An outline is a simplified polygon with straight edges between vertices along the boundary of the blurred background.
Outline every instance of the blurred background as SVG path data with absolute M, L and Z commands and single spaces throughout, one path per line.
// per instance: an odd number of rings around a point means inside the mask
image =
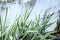
M 14 18 L 16 14 L 20 14 L 24 16 L 25 11 L 28 6 L 30 9 L 34 6 L 34 8 L 29 18 L 29 20 L 34 19 L 36 15 L 39 15 L 40 13 L 42 19 L 43 17 L 43 15 L 45 11 L 46 10 L 51 7 L 53 8 L 48 12 L 50 13 L 54 13 L 54 16 L 50 19 L 53 20 L 49 22 L 51 22 L 59 20 L 59 16 L 56 16 L 60 14 L 58 12 L 60 9 L 60 0 L 0 0 L 0 12 L 3 17 L 4 20 L 5 11 L 7 10 L 5 10 L 8 6 L 8 16 L 6 25 L 8 26 L 12 21 Z M 56 28 L 57 24 L 57 22 L 56 22 L 49 28 L 45 30 L 48 31 L 52 31 Z M 54 17 L 55 17 L 55 18 L 54 19 Z

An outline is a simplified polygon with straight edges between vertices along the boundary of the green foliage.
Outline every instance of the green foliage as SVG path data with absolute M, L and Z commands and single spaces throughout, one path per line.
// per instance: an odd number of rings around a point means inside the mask
M 24 16 L 24 18 L 21 17 L 21 15 L 16 15 L 15 19 L 12 22 L 10 25 L 8 25 L 8 27 L 6 28 L 6 20 L 7 20 L 8 9 L 6 9 L 6 14 L 4 20 L 2 21 L 2 18 L 0 13 L 0 40 L 15 40 L 16 39 L 16 40 L 48 40 L 55 37 L 55 36 L 50 33 L 54 33 L 54 31 L 53 32 L 45 32 L 46 29 L 51 26 L 51 25 L 54 24 L 54 22 L 53 23 L 48 23 L 51 18 L 53 16 L 53 14 L 48 14 L 48 12 L 51 8 L 48 9 L 48 10 L 45 11 L 45 14 L 44 14 L 43 19 L 40 18 L 40 15 L 39 16 L 36 16 L 36 18 L 34 19 L 34 21 L 31 20 L 31 21 L 27 21 L 29 17 L 29 15 L 31 14 L 32 11 L 33 11 L 33 8 L 31 10 L 28 10 L 28 8 L 27 8 Z M 48 14 L 48 15 L 47 14 Z

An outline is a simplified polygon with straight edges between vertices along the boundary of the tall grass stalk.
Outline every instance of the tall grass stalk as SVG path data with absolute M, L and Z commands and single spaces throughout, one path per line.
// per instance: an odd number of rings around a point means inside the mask
M 29 22 L 27 21 L 32 11 L 33 11 L 33 9 L 30 10 L 28 10 L 28 8 L 26 10 L 24 17 L 23 19 L 21 15 L 16 15 L 15 19 L 12 22 L 10 25 L 8 25 L 8 27 L 6 28 L 6 20 L 7 20 L 8 9 L 6 9 L 6 14 L 5 14 L 4 22 L 2 21 L 2 15 L 0 14 L 0 31 L 1 33 L 0 34 L 1 36 L 0 36 L 0 40 L 47 40 L 56 37 L 50 33 L 54 33 L 54 31 L 53 32 L 45 32 L 45 31 L 47 28 L 50 27 L 52 24 L 54 24 L 55 22 L 49 23 L 49 21 L 54 14 L 48 14 L 49 12 L 48 12 L 51 8 L 48 9 L 46 10 L 42 19 L 40 18 L 40 14 L 38 16 L 36 16 L 36 18 L 34 19 L 34 21 L 31 20 L 31 21 L 29 21 Z M 28 22 L 28 23 L 27 22 Z

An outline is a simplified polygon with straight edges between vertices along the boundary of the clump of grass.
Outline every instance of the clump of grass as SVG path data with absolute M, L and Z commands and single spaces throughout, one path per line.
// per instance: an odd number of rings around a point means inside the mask
M 43 17 L 43 19 L 40 18 L 40 15 L 35 18 L 34 21 L 31 20 L 31 21 L 30 21 L 27 23 L 27 20 L 28 20 L 29 16 L 31 13 L 33 9 L 30 10 L 26 9 L 26 11 L 23 19 L 21 15 L 16 15 L 15 19 L 12 22 L 10 25 L 8 25 L 8 27 L 6 28 L 6 20 L 7 20 L 7 15 L 8 14 L 7 11 L 8 11 L 8 9 L 6 9 L 6 16 L 5 16 L 4 22 L 2 22 L 2 18 L 0 13 L 0 31 L 1 33 L 0 32 L 1 36 L 0 36 L 0 40 L 48 40 L 48 39 L 51 39 L 51 38 L 56 37 L 50 33 L 54 33 L 54 31 L 53 32 L 45 32 L 45 31 L 48 27 L 50 27 L 52 24 L 54 24 L 54 22 L 51 23 L 48 23 L 52 16 L 55 14 L 48 14 L 48 12 L 51 8 L 48 9 L 45 12 Z M 47 14 L 48 14 L 48 15 Z M 42 21 L 42 22 L 41 22 Z

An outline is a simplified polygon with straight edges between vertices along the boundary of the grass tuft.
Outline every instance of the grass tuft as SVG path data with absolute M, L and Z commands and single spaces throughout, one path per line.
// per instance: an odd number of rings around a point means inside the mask
M 6 20 L 7 20 L 7 16 L 8 16 L 8 8 L 6 8 L 6 14 L 5 14 L 4 22 L 2 22 L 2 18 L 0 13 L 0 40 L 15 40 L 16 39 L 16 40 L 48 40 L 48 39 L 51 39 L 54 38 L 55 36 L 50 33 L 54 33 L 54 31 L 53 32 L 45 32 L 45 31 L 48 27 L 50 27 L 51 25 L 54 24 L 55 22 L 49 23 L 49 21 L 54 14 L 48 14 L 49 12 L 48 12 L 51 8 L 48 9 L 45 12 L 42 20 L 41 20 L 40 15 L 36 16 L 36 18 L 34 19 L 34 21 L 31 20 L 31 21 L 28 22 L 28 24 L 27 24 L 27 21 L 32 11 L 33 11 L 33 8 L 31 10 L 28 10 L 28 8 L 26 10 L 24 18 L 21 17 L 21 15 L 16 15 L 15 19 L 12 22 L 10 25 L 8 25 L 8 27 L 6 28 Z M 48 15 L 47 15 L 48 14 Z M 17 36 L 18 35 L 18 36 Z

